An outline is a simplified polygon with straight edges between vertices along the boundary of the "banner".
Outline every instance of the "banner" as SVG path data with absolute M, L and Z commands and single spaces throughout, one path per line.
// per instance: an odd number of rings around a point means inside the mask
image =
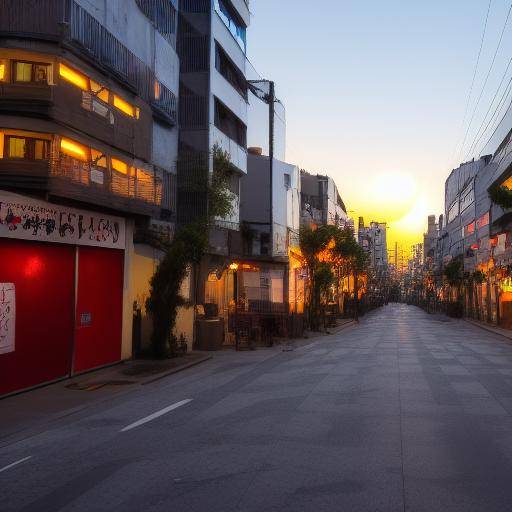
M 12 238 L 26 240 L 101 247 L 119 249 L 125 249 L 125 222 L 123 218 L 57 205 L 0 190 L 0 237 Z
M 0 283 L 0 354 L 14 352 L 15 348 L 15 285 L 12 283 Z

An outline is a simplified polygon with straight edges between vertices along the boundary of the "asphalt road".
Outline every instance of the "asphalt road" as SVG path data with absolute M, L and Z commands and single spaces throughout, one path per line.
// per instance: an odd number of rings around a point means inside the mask
M 512 509 L 512 344 L 507 340 L 461 321 L 445 321 L 404 305 L 391 305 L 365 317 L 359 325 L 286 353 L 277 349 L 237 353 L 222 353 L 204 364 L 63 419 L 40 433 L 21 439 L 0 449 L 0 511 L 34 512 L 57 511 L 222 511 L 319 511 L 503 512 Z

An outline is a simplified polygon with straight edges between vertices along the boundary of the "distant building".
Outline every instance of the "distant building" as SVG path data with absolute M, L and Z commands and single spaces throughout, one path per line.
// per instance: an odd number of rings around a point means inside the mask
M 345 227 L 349 219 L 347 213 L 346 208 L 335 183 L 331 177 L 319 174 L 315 175 L 303 170 L 301 172 L 301 224 L 310 225 L 335 225 L 341 227 Z
M 369 254 L 371 267 L 377 270 L 378 269 L 382 270 L 387 268 L 388 263 L 387 240 L 387 224 L 385 223 L 372 221 L 369 226 L 365 226 L 363 217 L 359 217 L 358 234 L 358 241 L 362 248 Z

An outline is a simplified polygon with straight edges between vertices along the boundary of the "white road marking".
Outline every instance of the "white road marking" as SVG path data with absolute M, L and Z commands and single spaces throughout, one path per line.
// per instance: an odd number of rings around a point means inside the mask
M 32 458 L 32 456 L 28 456 L 12 463 L 2 468 L 0 468 L 0 473 L 1 473 L 7 470 L 24 462 Z
M 125 432 L 131 430 L 151 421 L 168 413 L 169 412 L 189 403 L 193 400 L 191 399 L 187 399 L 182 401 L 181 401 L 174 404 L 158 411 L 131 424 L 123 428 L 120 432 Z

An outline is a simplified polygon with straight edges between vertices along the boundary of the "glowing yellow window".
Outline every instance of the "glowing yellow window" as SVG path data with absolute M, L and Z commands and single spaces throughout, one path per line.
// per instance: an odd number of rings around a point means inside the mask
M 15 137 L 10 136 L 9 138 L 8 153 L 10 158 L 25 158 L 26 141 L 25 138 L 21 138 Z
M 32 82 L 32 63 L 20 62 L 15 62 L 15 80 L 18 82 Z
M 6 67 L 5 63 L 1 62 L 0 63 L 0 81 L 4 81 L 6 78 Z
M 67 81 L 85 91 L 89 91 L 89 81 L 87 77 L 81 73 L 74 70 L 62 63 L 60 63 L 59 69 L 59 73 L 62 78 Z
M 113 102 L 114 106 L 127 115 L 131 117 L 138 118 L 138 108 L 127 102 L 118 96 L 114 94 L 113 98 Z
M 107 167 L 107 160 L 105 155 L 101 152 L 97 150 L 93 149 L 91 149 L 91 156 L 92 162 L 95 166 L 105 168 Z
M 61 152 L 70 156 L 77 159 L 85 161 L 88 159 L 88 152 L 86 148 L 80 144 L 68 139 L 62 138 L 60 145 Z
M 118 172 L 127 175 L 128 173 L 128 165 L 124 162 L 114 158 L 112 158 L 111 161 L 111 167 Z
M 91 92 L 96 95 L 96 97 L 106 103 L 110 102 L 109 101 L 109 90 L 100 84 L 92 80 L 90 80 L 90 82 Z

